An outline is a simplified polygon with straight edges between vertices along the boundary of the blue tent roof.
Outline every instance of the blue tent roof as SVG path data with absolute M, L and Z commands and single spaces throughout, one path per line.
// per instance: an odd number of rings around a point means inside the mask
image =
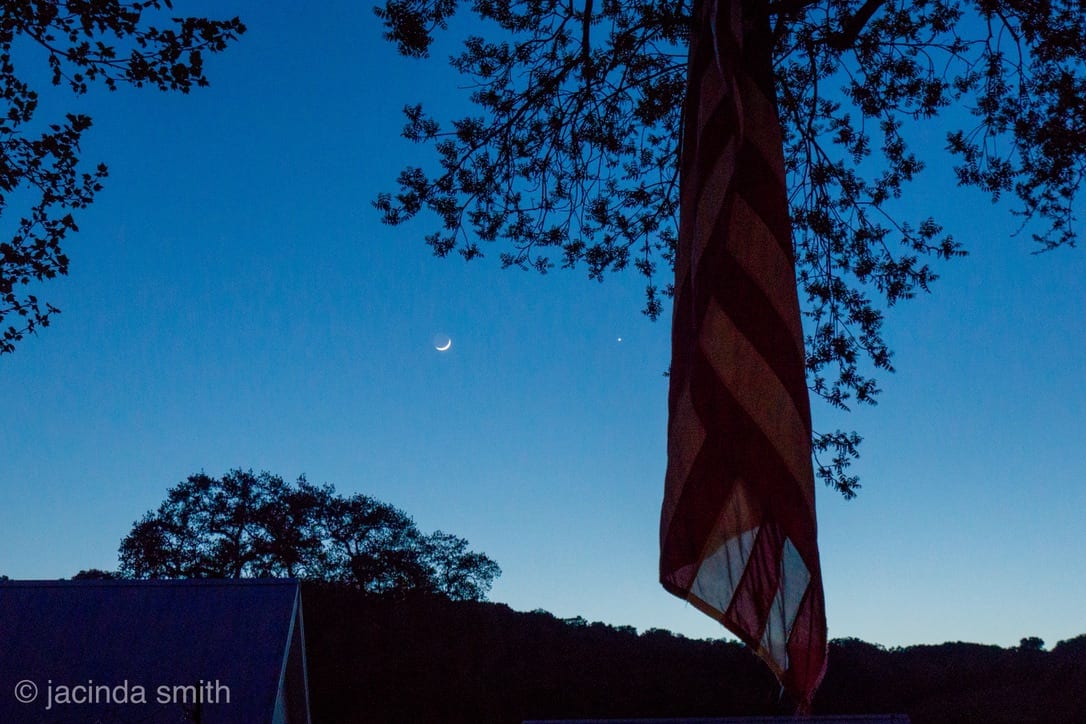
M 0 722 L 32 721 L 249 722 L 309 722 L 300 595 L 296 580 L 205 580 L 177 581 L 14 581 L 0 583 Z

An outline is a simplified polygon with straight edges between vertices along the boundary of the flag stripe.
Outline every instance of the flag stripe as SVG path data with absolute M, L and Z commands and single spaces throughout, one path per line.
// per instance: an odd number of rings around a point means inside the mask
M 815 572 L 817 577 L 813 577 L 805 592 L 795 623 L 789 637 L 789 664 L 787 676 L 791 679 L 787 684 L 794 690 L 802 690 L 803 685 L 816 687 L 825 670 L 827 637 L 825 626 L 825 614 L 821 575 Z
M 728 284 L 716 289 L 713 297 L 705 299 L 705 305 L 697 304 L 699 315 L 702 321 L 714 306 L 729 318 L 739 332 L 747 339 L 753 350 L 771 369 L 780 383 L 784 385 L 801 413 L 809 416 L 809 403 L 804 372 L 804 356 L 801 349 L 797 349 L 795 340 L 758 284 L 751 279 L 729 251 L 714 246 L 712 252 L 706 252 L 713 257 L 711 267 L 718 277 L 726 279 Z
M 726 614 L 728 620 L 734 624 L 748 642 L 757 645 L 761 640 L 771 606 L 779 588 L 780 561 L 783 550 L 783 536 L 777 524 L 761 525 L 739 587 L 733 596 Z
M 772 305 L 782 324 L 786 325 L 798 352 L 803 355 L 802 341 L 803 337 L 801 323 L 788 301 L 766 287 L 765 280 L 791 274 L 794 267 L 790 252 L 785 254 L 778 244 L 763 237 L 770 232 L 745 201 L 738 197 L 732 208 L 732 222 L 726 230 L 720 229 L 719 233 L 735 234 L 746 233 L 751 243 L 735 246 L 730 249 L 736 261 L 750 279 L 757 284 L 765 297 Z
M 810 580 L 810 574 L 798 552 L 790 540 L 784 539 L 780 568 L 782 582 L 773 601 L 760 646 L 766 650 L 773 660 L 781 662 L 786 670 L 790 667 L 790 659 L 788 651 L 789 639 Z
M 678 487 L 689 477 L 697 457 L 705 442 L 706 433 L 692 405 L 688 386 L 684 386 L 682 395 L 672 396 L 669 418 L 673 421 L 670 426 L 668 440 L 668 453 L 667 488 Z M 676 504 L 680 497 L 676 490 L 675 494 L 665 494 L 662 515 L 662 530 L 669 530 Z
M 730 537 L 720 536 L 711 554 L 703 558 L 697 568 L 697 575 L 691 586 L 691 592 L 713 607 L 719 614 L 727 610 L 735 591 L 739 587 L 742 576 L 751 554 L 758 529 L 755 527 Z M 746 501 L 746 496 L 741 483 L 735 487 L 736 494 L 731 498 L 738 505 L 743 505 Z M 730 526 L 727 522 L 716 531 L 723 535 Z

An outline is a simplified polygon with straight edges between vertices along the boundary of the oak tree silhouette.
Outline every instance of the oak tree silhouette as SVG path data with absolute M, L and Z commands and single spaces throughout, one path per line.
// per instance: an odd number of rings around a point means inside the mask
M 878 370 L 892 371 L 892 354 L 882 332 L 886 309 L 927 289 L 938 277 L 932 265 L 966 253 L 936 219 L 901 200 L 927 164 L 952 164 L 960 185 L 1018 201 L 1014 212 L 1044 250 L 1076 244 L 1076 207 L 1086 169 L 1086 19 L 1078 0 L 744 0 L 744 17 L 769 29 L 779 115 L 782 122 L 799 290 L 806 302 L 808 386 L 836 409 L 876 402 Z M 419 104 L 407 105 L 404 137 L 433 149 L 434 164 L 403 169 L 394 192 L 381 193 L 374 203 L 387 224 L 401 224 L 424 212 L 434 218 L 426 241 L 440 257 L 455 252 L 471 260 L 495 248 L 503 266 L 548 270 L 582 265 L 594 280 L 632 265 L 646 279 L 646 315 L 660 315 L 676 246 L 681 112 L 687 80 L 687 39 L 693 31 L 695 0 L 474 0 L 464 7 L 486 34 L 471 34 L 451 62 L 470 90 L 473 114 L 442 124 Z M 401 55 L 425 57 L 460 5 L 456 0 L 386 0 L 376 11 Z M 858 453 L 859 434 L 838 430 L 813 434 L 815 468 L 820 478 L 850 498 L 860 483 L 847 469 Z M 910 140 L 919 128 L 944 136 L 946 149 L 916 151 Z
M 16 61 L 43 61 L 51 73 L 51 85 L 67 87 L 74 94 L 83 95 L 97 82 L 112 90 L 125 85 L 188 93 L 192 88 L 209 85 L 204 72 L 204 54 L 220 52 L 246 31 L 240 19 L 213 20 L 202 17 L 164 17 L 159 11 L 172 9 L 170 0 L 137 0 L 129 2 L 93 2 L 58 0 L 50 2 L 4 2 L 0 8 L 0 208 L 5 223 L 0 235 L 0 354 L 11 353 L 24 336 L 48 325 L 57 308 L 32 293 L 42 282 L 68 273 L 69 258 L 62 246 L 70 233 L 78 230 L 73 213 L 92 203 L 108 172 L 105 163 L 85 169 L 80 156 L 80 143 L 92 120 L 84 114 L 68 114 L 62 119 L 52 119 L 43 131 L 35 124 L 39 95 L 16 69 Z

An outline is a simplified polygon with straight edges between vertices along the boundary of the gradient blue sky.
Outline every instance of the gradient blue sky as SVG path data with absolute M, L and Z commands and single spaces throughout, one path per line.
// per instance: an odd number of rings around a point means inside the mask
M 633 274 L 596 284 L 579 271 L 547 275 L 500 270 L 495 257 L 471 263 L 433 258 L 423 242 L 424 225 L 384 228 L 369 203 L 406 162 L 426 157 L 398 136 L 403 104 L 433 97 L 455 109 L 457 80 L 437 60 L 425 63 L 397 58 L 365 3 L 327 2 L 316 9 L 276 3 L 226 2 L 180 6 L 179 12 L 240 14 L 250 29 L 239 45 L 208 63 L 213 86 L 186 97 L 126 90 L 73 99 L 61 92 L 45 98 L 40 118 L 78 108 L 95 117 L 84 157 L 109 162 L 112 176 L 69 245 L 71 275 L 40 290 L 64 312 L 47 331 L 0 359 L 5 428 L 0 439 L 0 572 L 15 578 L 64 578 L 85 567 L 114 568 L 119 540 L 174 485 L 193 472 L 253 467 L 372 495 L 405 509 L 423 529 L 454 531 L 497 560 L 504 570 L 490 597 L 513 607 L 702 636 L 725 636 L 720 627 L 656 584 L 658 522 L 664 467 L 669 324 L 643 318 L 641 281 Z M 815 427 L 852 426 L 865 434 L 861 496 L 850 502 L 819 488 L 820 535 L 830 634 L 895 645 L 960 640 L 1010 645 L 1031 634 L 1053 643 L 1086 632 L 1084 369 L 1086 258 L 1079 250 L 1032 256 L 1028 237 L 1011 238 L 1016 222 L 979 196 L 954 190 L 945 164 L 938 163 L 908 203 L 940 216 L 973 253 L 945 269 L 932 294 L 892 309 L 888 329 L 899 373 L 884 378 L 881 402 L 842 421 L 816 406 Z M 452 350 L 438 354 L 431 343 L 437 332 L 452 336 Z

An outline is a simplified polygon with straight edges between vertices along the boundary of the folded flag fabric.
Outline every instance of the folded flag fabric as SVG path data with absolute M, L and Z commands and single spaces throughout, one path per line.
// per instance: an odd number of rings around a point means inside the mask
M 661 525 L 661 581 L 666 589 L 719 621 L 758 653 L 793 697 L 799 710 L 806 711 L 825 670 L 827 637 L 815 513 L 810 412 L 785 178 L 781 132 L 774 101 L 770 42 L 764 4 L 755 0 L 704 0 L 695 6 L 680 168 L 680 224 L 674 302 L 668 424 L 668 460 Z

